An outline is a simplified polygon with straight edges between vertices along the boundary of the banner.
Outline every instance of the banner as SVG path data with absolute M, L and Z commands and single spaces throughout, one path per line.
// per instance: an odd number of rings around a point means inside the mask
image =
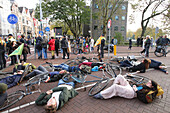
M 23 50 L 24 44 L 23 42 L 17 49 L 12 52 L 9 56 L 17 55 L 21 55 Z
M 96 42 L 94 46 L 95 47 L 100 44 L 101 44 L 101 37 L 102 39 L 101 35 Z

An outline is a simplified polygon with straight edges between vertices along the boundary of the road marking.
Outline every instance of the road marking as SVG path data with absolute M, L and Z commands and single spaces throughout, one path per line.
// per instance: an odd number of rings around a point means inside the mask
M 26 104 L 24 104 L 23 105 L 10 109 L 11 110 L 7 110 L 5 111 L 0 113 L 9 113 L 20 109 L 31 105 L 35 104 L 35 101 L 34 101 Z M 95 83 L 84 86 L 80 87 L 75 89 L 76 91 L 84 88 L 90 87 L 96 84 L 96 81 Z M 150 71 L 155 70 L 153 68 L 152 69 L 148 69 L 145 71 Z M 134 73 L 130 73 L 132 74 L 136 74 L 136 72 L 132 72 Z M 113 80 L 116 78 L 112 78 L 109 80 Z M 167 68 L 170 67 L 170 66 L 166 66 Z

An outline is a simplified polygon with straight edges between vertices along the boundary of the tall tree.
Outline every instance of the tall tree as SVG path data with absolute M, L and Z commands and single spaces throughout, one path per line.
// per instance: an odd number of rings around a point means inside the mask
M 94 3 L 98 5 L 98 14 L 97 12 L 98 16 L 98 18 L 100 21 L 101 19 L 100 24 L 102 27 L 104 36 L 106 33 L 106 27 L 109 19 L 111 19 L 113 15 L 118 9 L 120 5 L 125 1 L 123 0 L 93 0 L 96 2 Z
M 84 0 L 43 0 L 42 4 L 43 16 L 45 15 L 46 16 L 51 17 L 51 20 L 61 20 L 65 22 L 75 37 L 78 37 L 82 32 L 82 24 L 87 23 L 85 24 L 89 24 L 90 16 L 90 9 L 85 6 L 85 4 Z M 39 16 L 39 6 L 38 5 L 36 9 L 37 19 Z
M 168 0 L 138 0 L 138 2 L 136 2 L 132 1 L 131 4 L 131 5 L 134 10 L 134 12 L 140 12 L 138 11 L 142 12 L 142 13 L 141 17 L 142 15 L 141 26 L 142 30 L 141 37 L 144 36 L 144 35 L 146 31 L 146 27 L 147 29 L 150 20 L 153 19 L 158 16 L 164 14 L 164 12 L 168 10 L 170 5 L 170 1 Z M 129 16 L 133 18 L 134 17 L 133 15 Z

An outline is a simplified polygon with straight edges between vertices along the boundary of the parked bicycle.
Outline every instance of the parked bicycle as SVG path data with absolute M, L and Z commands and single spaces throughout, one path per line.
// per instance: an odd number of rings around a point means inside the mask
M 83 48 L 85 49 L 79 48 L 74 48 L 73 50 L 73 54 L 75 54 L 75 55 L 83 53 L 84 54 L 89 54 L 90 52 L 89 48 L 87 47 Z
M 41 92 L 40 87 L 40 83 L 45 81 L 47 79 L 48 73 L 49 72 L 45 72 L 45 73 L 37 75 L 37 76 L 31 78 L 24 84 L 22 85 L 25 86 L 25 91 L 23 90 L 19 90 L 15 92 L 8 95 L 6 100 L 2 106 L 0 106 L 0 111 L 1 111 L 13 105 L 22 99 L 26 96 L 37 92 Z M 37 90 L 34 89 L 36 89 L 35 85 L 37 84 L 38 86 Z

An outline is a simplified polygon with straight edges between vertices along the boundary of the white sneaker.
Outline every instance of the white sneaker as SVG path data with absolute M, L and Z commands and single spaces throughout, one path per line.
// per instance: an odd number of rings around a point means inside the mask
M 69 57 L 64 57 L 67 59 Z
M 57 55 L 56 58 L 59 58 Z

